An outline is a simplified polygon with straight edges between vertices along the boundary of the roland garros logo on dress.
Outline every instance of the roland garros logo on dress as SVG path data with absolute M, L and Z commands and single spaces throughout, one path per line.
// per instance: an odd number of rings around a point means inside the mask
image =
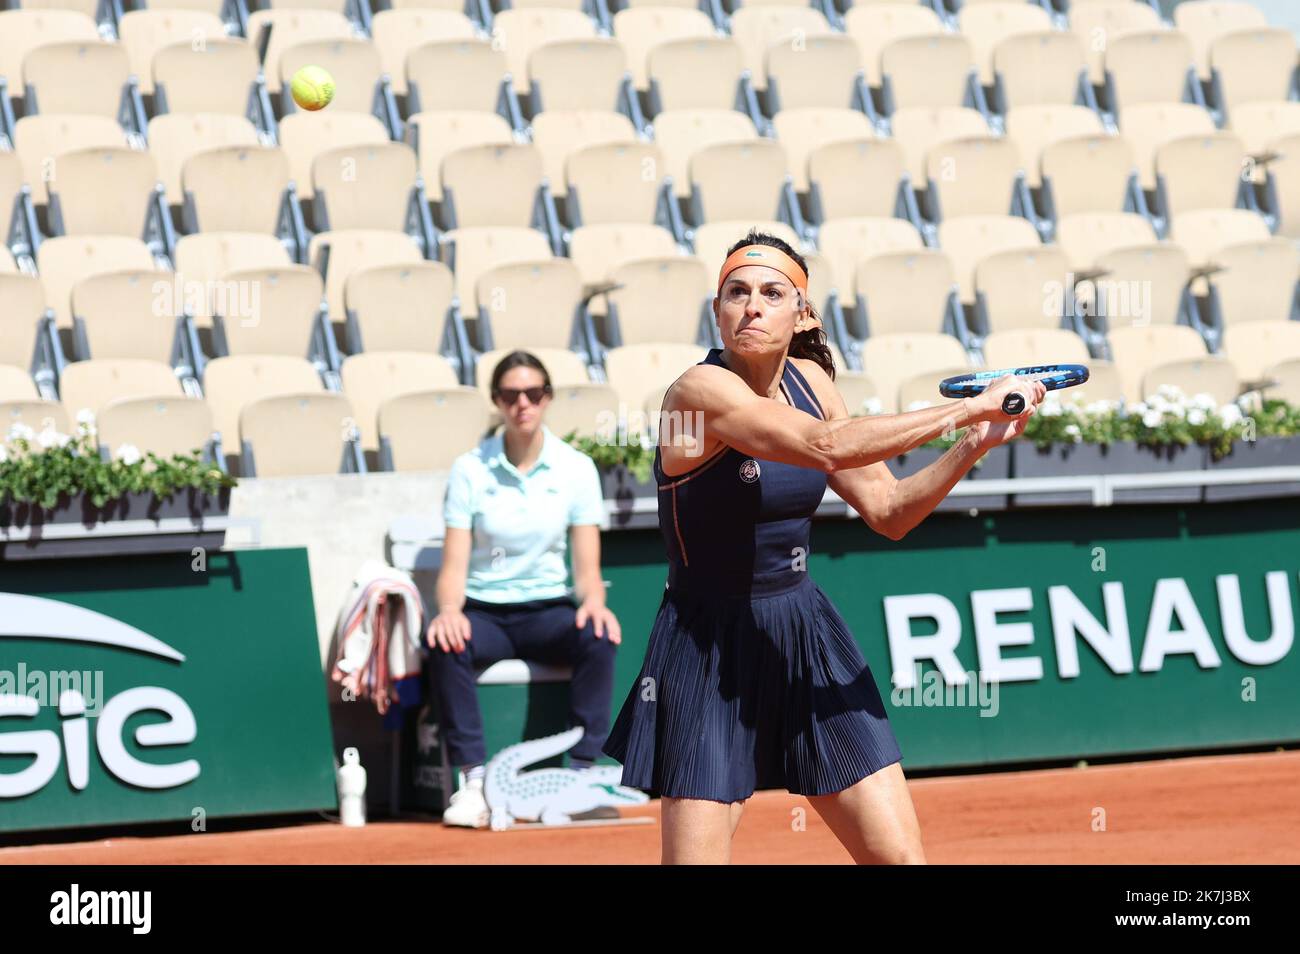
M 747 459 L 740 464 L 739 471 L 739 475 L 744 482 L 753 483 L 760 477 L 760 468 L 758 463 L 753 459 Z
M 40 714 L 40 701 L 18 686 L 16 690 L 0 681 L 0 754 L 33 757 L 33 761 L 17 772 L 0 772 L 0 798 L 20 798 L 39 791 L 52 781 L 64 762 L 69 786 L 77 792 L 87 788 L 92 743 L 107 773 L 126 785 L 153 790 L 174 788 L 191 782 L 200 775 L 200 763 L 194 758 L 163 764 L 140 761 L 128 749 L 122 736 L 128 720 L 142 712 L 163 713 L 168 721 L 139 726 L 133 735 L 136 747 L 188 745 L 196 739 L 196 722 L 192 709 L 177 693 L 159 686 L 141 686 L 124 690 L 107 701 L 92 726 L 87 716 L 86 700 L 80 691 L 66 688 L 58 695 L 59 730 L 17 728 Z M 186 661 L 184 655 L 152 636 L 111 617 L 67 603 L 19 594 L 0 593 L 0 640 L 53 640 L 124 650 L 180 663 Z

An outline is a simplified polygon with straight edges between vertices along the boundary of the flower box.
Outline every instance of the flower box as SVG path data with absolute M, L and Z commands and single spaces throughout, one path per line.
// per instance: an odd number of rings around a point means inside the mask
M 657 485 L 652 472 L 645 480 L 638 480 L 623 463 L 606 468 L 598 468 L 604 496 L 607 500 L 626 501 L 636 498 L 657 498 Z
M 1233 442 L 1230 454 L 1217 462 L 1211 461 L 1208 465 L 1209 471 L 1219 471 L 1261 467 L 1300 466 L 1300 437 L 1261 437 L 1254 441 L 1237 440 Z M 1300 481 L 1283 481 L 1266 483 L 1244 484 L 1205 485 L 1204 500 L 1210 502 L 1289 496 L 1300 496 Z
M 1011 453 L 1008 445 L 1002 445 L 989 450 L 980 460 L 977 466 L 971 468 L 963 479 L 963 483 L 1009 478 L 1011 471 Z M 916 473 L 938 460 L 947 451 L 943 449 L 922 447 L 887 461 L 888 467 L 896 478 L 903 479 Z M 950 494 L 937 505 L 936 511 L 967 511 L 971 509 L 1005 509 L 1008 504 L 1008 494 L 980 494 L 968 496 Z
M 150 492 L 129 492 L 118 498 L 107 502 L 102 508 L 95 507 L 88 494 L 61 495 L 53 508 L 42 508 L 33 503 L 0 500 L 0 528 L 4 529 L 54 525 L 81 524 L 88 528 L 114 521 L 139 520 L 199 519 L 228 515 L 231 490 L 227 487 L 214 496 L 193 488 L 186 488 L 169 497 L 157 498 Z
M 1041 450 L 1028 441 L 1020 440 L 1013 443 L 1012 472 L 1016 478 L 1185 472 L 1204 470 L 1208 463 L 1208 449 L 1197 444 L 1154 447 L 1121 440 L 1110 444 L 1055 444 Z M 1202 489 L 1199 485 L 1116 489 L 1113 496 L 1114 503 L 1191 503 L 1201 501 Z M 1026 494 L 1013 494 L 1011 504 L 1018 507 L 1088 505 L 1092 504 L 1092 492 L 1087 490 Z

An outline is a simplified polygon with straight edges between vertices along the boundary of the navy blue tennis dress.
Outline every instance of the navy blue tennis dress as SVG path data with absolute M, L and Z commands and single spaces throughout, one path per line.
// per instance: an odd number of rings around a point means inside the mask
M 732 802 L 748 798 L 756 789 L 781 788 L 806 796 L 838 792 L 902 757 L 870 670 L 842 617 L 806 571 L 811 519 L 827 488 L 824 471 L 755 458 L 726 446 L 683 475 L 667 477 L 655 452 L 659 523 L 669 556 L 668 583 L 650 635 L 644 663 L 602 750 L 623 764 L 622 783 L 661 796 Z M 791 405 L 820 418 L 824 415 L 805 377 L 787 360 L 780 385 Z M 711 349 L 702 363 L 724 366 L 720 349 Z

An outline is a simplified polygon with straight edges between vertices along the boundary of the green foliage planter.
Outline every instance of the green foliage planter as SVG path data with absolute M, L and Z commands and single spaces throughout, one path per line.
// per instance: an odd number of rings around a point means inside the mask
M 1106 445 L 1079 444 L 1059 444 L 1040 448 L 1024 439 L 1012 445 L 1012 474 L 1017 478 L 1186 472 L 1204 470 L 1210 454 L 1205 447 L 1196 444 L 1144 445 L 1129 441 L 1121 441 Z M 1184 487 L 1164 487 L 1117 489 L 1113 498 L 1115 503 L 1192 503 L 1201 500 L 1202 487 L 1196 485 Z M 1092 493 L 1086 490 L 1012 495 L 1011 504 L 1016 507 L 1086 505 L 1092 504 Z
M 653 474 L 654 444 L 647 435 L 621 435 L 622 441 L 607 440 L 602 437 L 579 436 L 573 431 L 563 438 L 572 446 L 592 457 L 600 474 L 605 499 L 626 501 L 642 497 L 656 498 L 657 488 Z
M 166 497 L 159 497 L 150 492 L 130 492 L 108 501 L 102 506 L 96 506 L 88 494 L 60 494 L 53 507 L 44 507 L 39 502 L 0 500 L 0 529 L 5 529 L 79 523 L 87 527 L 111 521 L 134 520 L 200 519 L 228 515 L 231 489 L 223 488 L 213 495 L 194 488 L 186 488 Z
M 1238 440 L 1233 442 L 1230 454 L 1217 461 L 1210 461 L 1209 470 L 1216 471 L 1261 467 L 1300 466 L 1300 437 L 1266 436 L 1253 441 Z M 1204 489 L 1204 501 L 1209 502 L 1290 496 L 1300 496 L 1300 481 L 1246 484 L 1207 485 Z
M 941 442 L 932 443 L 885 462 L 896 478 L 903 479 L 916 473 L 938 460 L 952 444 Z M 1009 445 L 1002 445 L 989 450 L 968 472 L 961 484 L 985 480 L 1009 478 L 1011 470 L 1011 454 Z M 1005 509 L 1008 504 L 1008 494 L 979 494 L 970 496 L 947 496 L 936 506 L 936 511 L 966 511 L 972 509 Z

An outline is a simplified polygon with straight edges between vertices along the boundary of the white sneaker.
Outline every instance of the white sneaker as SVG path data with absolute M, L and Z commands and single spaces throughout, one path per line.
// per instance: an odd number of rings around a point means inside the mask
M 458 773 L 460 786 L 452 796 L 442 816 L 443 825 L 477 828 L 482 828 L 488 825 L 490 813 L 483 792 L 483 779 L 466 780 L 463 773 Z

